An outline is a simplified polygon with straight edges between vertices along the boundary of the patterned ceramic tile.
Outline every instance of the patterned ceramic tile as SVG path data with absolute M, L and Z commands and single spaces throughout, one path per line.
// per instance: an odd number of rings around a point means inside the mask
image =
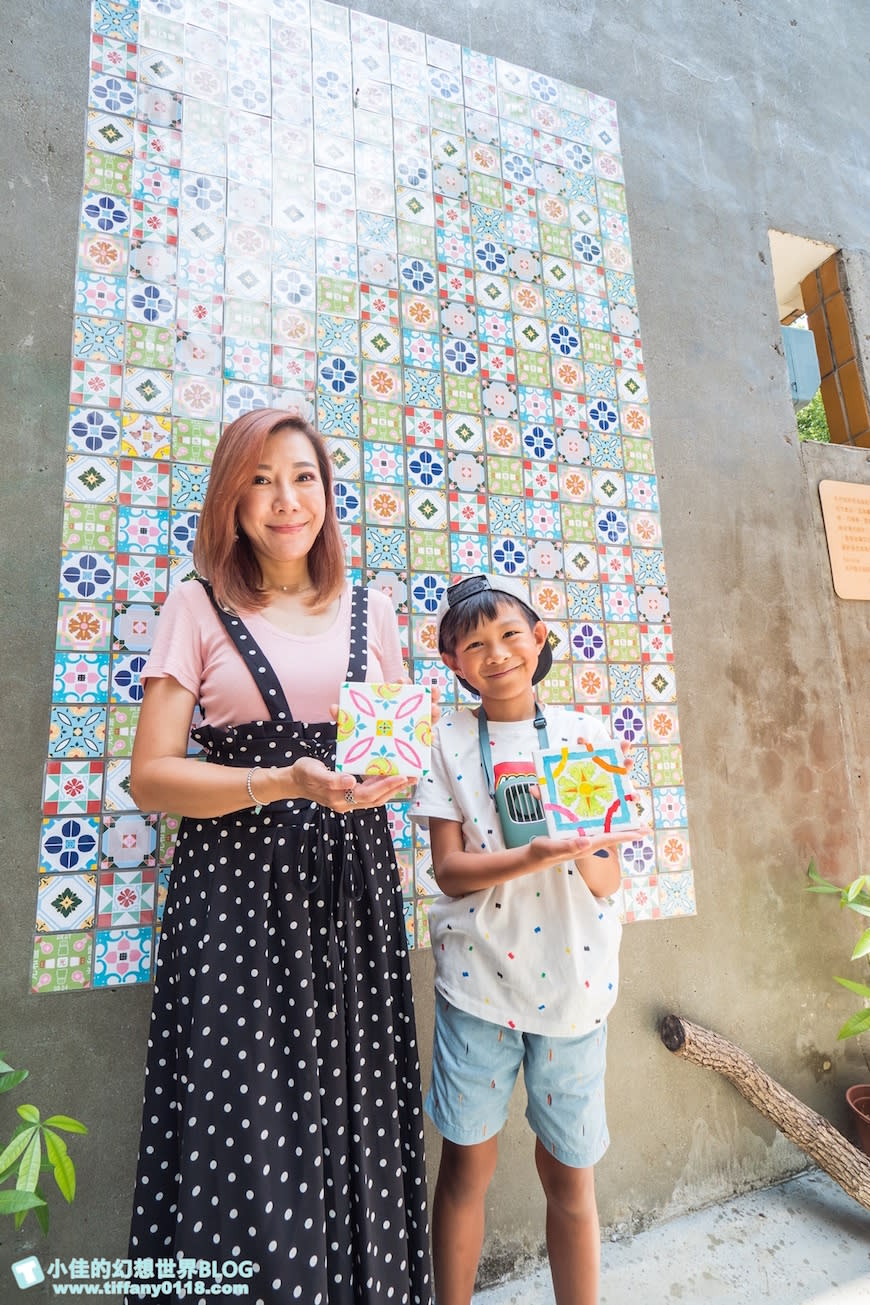
M 51 993 L 81 990 L 91 986 L 92 976 L 94 937 L 91 932 L 74 932 L 37 935 L 34 945 L 31 974 L 31 990 L 35 993 Z
M 151 963 L 153 951 L 153 929 L 148 927 L 101 930 L 97 932 L 95 942 L 93 982 L 94 987 L 100 987 L 149 982 L 151 974 Z
M 92 929 L 94 924 L 96 892 L 96 874 L 80 874 L 76 875 L 49 875 L 41 877 L 38 890 L 37 909 L 37 931 L 41 933 L 52 933 Z

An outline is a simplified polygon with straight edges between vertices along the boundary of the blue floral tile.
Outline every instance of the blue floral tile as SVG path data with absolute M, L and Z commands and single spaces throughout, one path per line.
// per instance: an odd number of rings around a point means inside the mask
M 71 408 L 68 435 L 68 448 L 71 452 L 92 455 L 110 455 L 119 451 L 120 431 L 120 423 L 117 416 L 107 411 L 76 406 Z
M 39 873 L 57 874 L 71 872 L 82 873 L 97 869 L 99 825 L 97 817 L 75 815 L 58 818 L 51 818 L 43 820 L 40 842 Z
M 173 511 L 170 515 L 170 556 L 184 555 L 191 558 L 199 520 L 198 512 Z

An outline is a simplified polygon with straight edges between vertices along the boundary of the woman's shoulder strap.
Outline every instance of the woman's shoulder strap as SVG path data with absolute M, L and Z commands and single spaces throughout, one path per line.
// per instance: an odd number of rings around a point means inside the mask
M 216 612 L 228 635 L 251 675 L 268 708 L 272 719 L 291 721 L 293 718 L 282 687 L 274 670 L 253 636 L 239 616 L 221 607 L 209 582 L 197 576 L 208 595 Z
M 356 585 L 352 587 L 350 622 L 350 642 L 348 668 L 346 677 L 348 681 L 365 681 L 367 668 L 368 638 L 369 590 L 365 585 Z

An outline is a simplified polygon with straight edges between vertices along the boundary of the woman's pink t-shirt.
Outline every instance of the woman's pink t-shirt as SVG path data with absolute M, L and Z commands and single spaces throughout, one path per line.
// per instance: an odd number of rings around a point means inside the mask
M 196 580 L 182 582 L 169 593 L 158 620 L 155 640 L 141 678 L 170 676 L 195 695 L 209 725 L 222 726 L 269 718 L 269 712 L 252 676 L 229 637 L 202 585 Z M 350 638 L 351 586 L 341 594 L 338 614 L 332 628 L 313 636 L 293 635 L 277 628 L 261 613 L 239 614 L 264 653 L 284 689 L 293 717 L 303 723 L 330 720 L 329 708 L 338 702 L 339 688 L 346 678 Z M 378 590 L 369 589 L 367 681 L 392 682 L 406 678 L 396 617 L 389 599 Z

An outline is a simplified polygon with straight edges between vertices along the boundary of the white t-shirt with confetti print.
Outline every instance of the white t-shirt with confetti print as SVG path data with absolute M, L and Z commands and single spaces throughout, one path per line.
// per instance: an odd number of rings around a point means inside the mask
M 491 1022 L 532 1033 L 554 1036 L 582 1036 L 604 1021 L 617 996 L 621 924 L 616 906 L 608 899 L 596 899 L 571 861 L 457 898 L 441 896 L 431 904 L 429 919 L 438 991 L 456 1007 Z M 477 718 L 472 710 L 445 712 L 434 731 L 431 770 L 418 783 L 409 815 L 425 827 L 430 816 L 461 823 L 466 850 L 503 850 L 504 843 L 494 803 L 488 793 L 480 760 Z M 561 707 L 545 708 L 549 746 L 573 746 L 581 736 L 595 747 L 614 744 L 602 722 Z M 532 720 L 517 722 L 488 722 L 494 763 L 530 761 L 540 739 Z

